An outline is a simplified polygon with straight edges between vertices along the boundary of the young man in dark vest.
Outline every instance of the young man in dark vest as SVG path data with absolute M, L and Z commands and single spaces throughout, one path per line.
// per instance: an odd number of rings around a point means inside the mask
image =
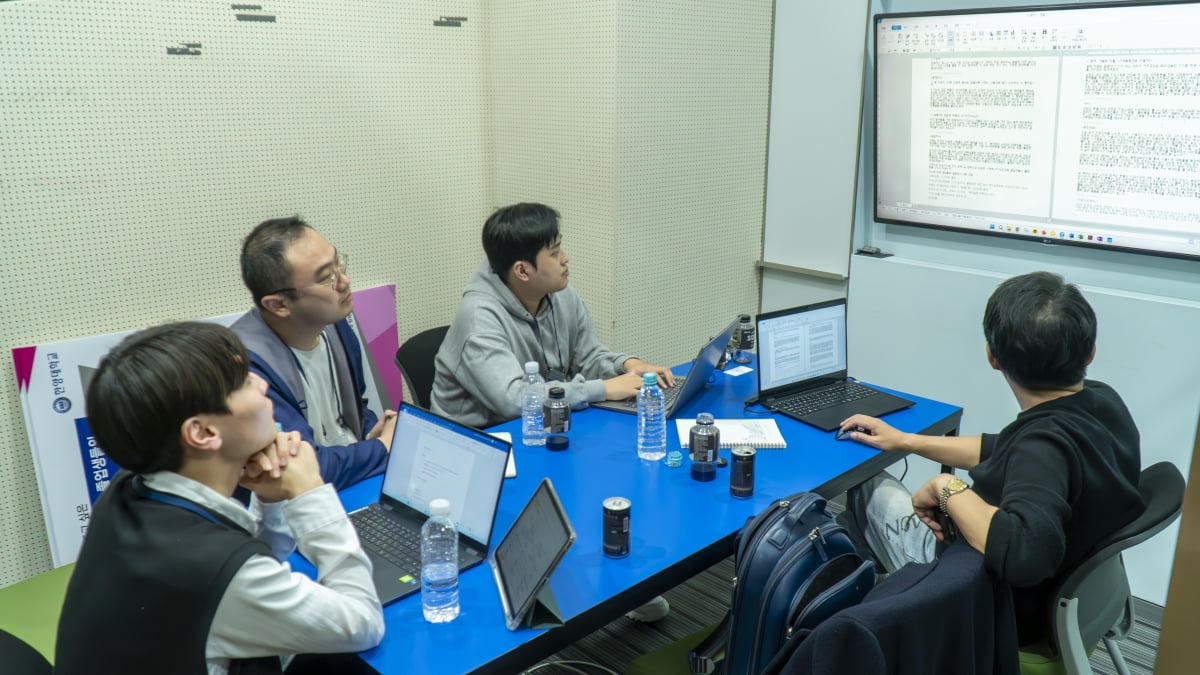
M 58 632 L 55 672 L 62 674 L 172 673 L 178 675 L 278 673 L 291 664 L 293 654 L 353 652 L 376 646 L 383 635 L 382 610 L 371 579 L 371 567 L 333 488 L 322 480 L 312 446 L 295 432 L 277 433 L 264 380 L 248 370 L 249 358 L 239 339 L 227 328 L 208 323 L 175 323 L 147 329 L 125 339 L 103 359 L 87 391 L 88 424 L 98 444 L 123 469 L 97 502 L 66 596 Z M 294 573 L 283 560 L 297 546 L 319 570 L 320 583 Z M 231 497 L 239 484 L 254 492 L 249 511 Z

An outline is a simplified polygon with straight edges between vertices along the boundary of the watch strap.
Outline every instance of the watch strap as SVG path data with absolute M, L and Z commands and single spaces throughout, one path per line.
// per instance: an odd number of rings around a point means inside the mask
M 971 488 L 968 484 L 960 478 L 952 477 L 943 487 L 939 496 L 939 505 L 940 509 L 945 515 L 949 516 L 948 509 L 948 501 L 950 497 Z

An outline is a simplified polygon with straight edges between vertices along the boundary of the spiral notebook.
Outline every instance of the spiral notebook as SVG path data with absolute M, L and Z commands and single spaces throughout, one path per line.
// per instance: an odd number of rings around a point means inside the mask
M 770 418 L 761 419 L 714 419 L 714 425 L 720 430 L 720 448 L 729 448 L 737 446 L 746 446 L 762 449 L 780 449 L 788 447 L 774 419 Z M 681 448 L 687 448 L 691 427 L 696 423 L 692 419 L 675 419 Z

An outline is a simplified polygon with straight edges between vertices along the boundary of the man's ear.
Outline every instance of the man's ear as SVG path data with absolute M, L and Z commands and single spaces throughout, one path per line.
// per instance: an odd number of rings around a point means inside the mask
M 185 450 L 190 448 L 203 452 L 212 452 L 220 449 L 222 442 L 219 430 L 214 426 L 203 416 L 194 416 L 185 420 L 181 425 L 180 436 L 182 446 Z
M 1096 352 L 1096 346 L 1094 345 L 1085 363 L 1085 366 L 1090 365 L 1094 359 Z
M 284 294 L 278 293 L 265 296 L 261 299 L 261 303 L 263 310 L 281 318 L 287 318 L 290 314 L 290 303 Z
M 1002 371 L 1001 367 L 998 361 L 992 353 L 990 349 L 990 345 L 985 344 L 986 356 L 989 364 L 993 369 L 998 371 Z
M 510 277 L 517 280 L 523 281 L 527 281 L 530 279 L 532 271 L 532 265 L 527 261 L 519 260 L 514 262 L 510 270 Z

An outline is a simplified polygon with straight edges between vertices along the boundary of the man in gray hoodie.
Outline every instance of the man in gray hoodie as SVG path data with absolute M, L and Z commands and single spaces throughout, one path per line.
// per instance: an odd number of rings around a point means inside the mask
M 568 257 L 562 247 L 558 212 L 543 204 L 521 203 L 499 209 L 484 223 L 482 239 L 486 257 L 467 284 L 456 316 L 436 356 L 432 411 L 477 427 L 487 427 L 520 416 L 524 391 L 524 362 L 538 361 L 544 378 L 559 381 L 574 408 L 602 400 L 621 400 L 635 396 L 642 386 L 642 373 L 655 372 L 662 386 L 674 386 L 674 378 L 668 367 L 649 364 L 635 357 L 611 351 L 599 342 L 592 319 L 583 301 L 569 284 Z M 625 615 L 637 621 L 654 622 L 669 614 L 669 602 L 659 596 Z
M 668 367 L 649 364 L 629 355 L 612 351 L 599 342 L 592 319 L 582 299 L 568 284 L 568 257 L 562 247 L 558 212 L 543 204 L 521 203 L 496 210 L 483 225 L 482 242 L 487 256 L 468 282 L 456 316 L 437 355 L 431 407 L 433 411 L 473 426 L 486 427 L 521 416 L 525 361 L 538 361 L 546 380 L 559 380 L 574 408 L 602 400 L 622 400 L 638 394 L 644 372 L 657 372 L 661 385 L 671 387 L 675 381 Z

